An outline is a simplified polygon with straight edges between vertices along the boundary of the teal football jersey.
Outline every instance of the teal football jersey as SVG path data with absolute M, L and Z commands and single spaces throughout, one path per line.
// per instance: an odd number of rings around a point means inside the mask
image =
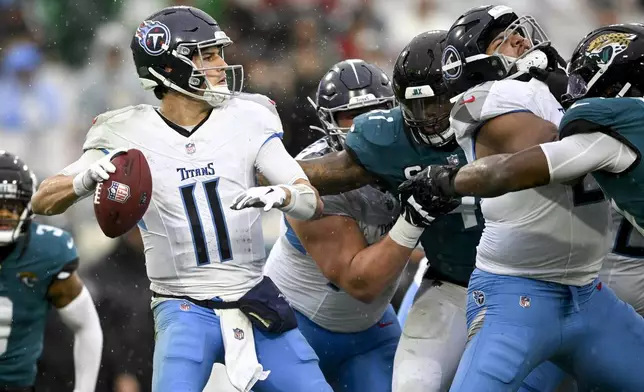
M 644 100 L 640 98 L 588 98 L 576 102 L 565 114 L 560 124 L 560 138 L 581 132 L 600 131 L 612 136 L 627 145 L 637 153 L 638 157 L 631 167 L 622 173 L 616 174 L 602 171 L 591 173 L 604 192 L 608 199 L 612 199 L 617 206 L 630 220 L 634 220 L 640 228 L 644 228 L 644 167 L 641 163 L 641 153 L 644 149 Z M 598 127 L 582 126 L 577 126 L 576 120 L 584 120 L 598 125 Z
M 354 119 L 354 124 L 345 141 L 346 147 L 352 155 L 366 170 L 380 178 L 383 186 L 393 194 L 398 194 L 397 187 L 404 181 L 412 177 L 429 165 L 442 165 L 449 164 L 461 166 L 467 163 L 465 155 L 461 148 L 455 143 L 440 149 L 415 143 L 406 129 L 400 108 L 395 108 L 390 110 L 379 110 L 360 115 Z M 421 238 L 421 243 L 433 269 L 452 280 L 466 286 L 475 264 L 476 248 L 480 239 L 484 222 L 477 202 L 472 198 L 464 198 L 463 205 L 426 229 Z
M 75 268 L 78 257 L 72 237 L 62 230 L 54 227 L 32 223 L 29 229 L 29 235 L 21 237 L 14 249 L 0 264 L 0 386 L 21 387 L 33 385 L 36 375 L 36 363 L 42 352 L 45 323 L 50 306 L 47 295 L 49 286 L 61 271 L 70 272 Z

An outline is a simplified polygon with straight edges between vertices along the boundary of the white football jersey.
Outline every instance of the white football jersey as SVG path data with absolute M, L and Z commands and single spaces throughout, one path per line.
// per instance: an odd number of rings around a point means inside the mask
M 605 259 L 599 276 L 602 281 L 615 291 L 619 298 L 630 304 L 639 314 L 644 315 L 644 237 L 631 225 L 629 221 L 616 210 L 612 208 L 612 229 L 613 247 L 611 252 Z
M 271 138 L 281 136 L 282 130 L 280 120 L 265 97 L 267 105 L 262 105 L 256 96 L 242 96 L 228 100 L 224 105 L 213 109 L 208 118 L 190 132 L 165 121 L 154 106 L 144 105 L 133 106 L 99 115 L 88 133 L 83 149 L 111 150 L 119 147 L 139 149 L 145 156 L 151 169 L 153 190 L 149 207 L 139 225 L 145 247 L 146 267 L 152 290 L 161 294 L 188 296 L 197 299 L 221 298 L 225 300 L 237 299 L 261 280 L 265 251 L 259 209 L 252 208 L 236 211 L 230 208 L 234 197 L 255 185 L 255 160 L 262 145 Z
M 347 333 L 362 331 L 373 326 L 381 318 L 394 294 L 398 284 L 398 279 L 381 293 L 372 303 L 366 304 L 354 298 L 331 282 L 324 275 L 310 255 L 305 250 L 291 227 L 282 218 L 281 227 L 281 234 L 271 251 L 263 273 L 271 278 L 284 294 L 294 308 L 322 327 L 330 331 Z M 397 200 L 391 195 L 380 191 L 370 186 L 366 186 L 352 191 L 337 195 L 322 196 L 324 207 L 324 215 L 337 215 L 346 216 L 354 219 L 362 231 L 368 244 L 373 244 L 385 235 L 393 225 L 399 214 L 399 206 Z M 296 159 L 304 159 L 322 155 L 331 150 L 325 139 L 321 139 L 301 152 Z
M 496 198 L 482 199 L 481 209 L 486 222 L 482 237 L 477 250 L 477 268 L 492 273 L 527 277 L 571 285 L 582 285 L 590 283 L 596 276 L 609 249 L 609 204 L 598 197 L 593 198 L 582 185 L 574 187 L 556 184 L 507 194 Z M 528 112 L 558 125 L 563 115 L 563 110 L 544 83 L 534 79 L 529 82 L 507 80 L 484 83 L 469 90 L 458 100 L 451 113 L 451 120 L 458 142 L 465 152 L 469 162 L 476 159 L 475 143 L 477 132 L 485 122 L 501 115 L 516 112 Z

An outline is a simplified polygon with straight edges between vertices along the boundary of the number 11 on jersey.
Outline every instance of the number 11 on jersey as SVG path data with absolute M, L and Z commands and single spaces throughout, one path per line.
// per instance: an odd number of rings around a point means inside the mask
M 197 262 L 199 266 L 211 263 L 209 252 L 201 217 L 195 198 L 196 182 L 179 188 L 184 205 L 185 210 L 190 226 Z M 219 254 L 219 261 L 222 262 L 232 260 L 232 250 L 224 213 L 221 204 L 217 189 L 219 177 L 202 183 L 208 204 L 214 227 Z

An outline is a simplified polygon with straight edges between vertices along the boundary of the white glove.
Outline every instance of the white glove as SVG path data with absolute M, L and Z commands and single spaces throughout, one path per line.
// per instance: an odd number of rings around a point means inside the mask
M 110 174 L 115 172 L 116 168 L 111 162 L 114 157 L 123 153 L 127 152 L 127 149 L 119 148 L 112 151 L 108 154 L 92 164 L 88 169 L 76 175 L 73 181 L 73 189 L 75 194 L 81 198 L 91 194 L 95 190 L 97 183 L 102 182 L 108 179 Z
M 240 210 L 246 208 L 255 207 L 259 208 L 263 207 L 263 211 L 268 211 L 273 208 L 282 206 L 286 198 L 286 192 L 281 186 L 267 186 L 265 187 L 252 187 L 238 195 L 234 200 L 230 208 L 234 210 Z

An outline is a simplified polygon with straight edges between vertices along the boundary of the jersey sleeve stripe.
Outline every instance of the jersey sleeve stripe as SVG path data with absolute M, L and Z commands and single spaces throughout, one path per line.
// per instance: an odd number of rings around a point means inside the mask
M 287 230 L 285 236 L 285 237 L 291 246 L 292 246 L 302 254 L 306 254 L 307 253 L 305 249 L 301 243 L 299 239 L 285 217 L 283 217 Z
M 272 139 L 278 137 L 276 138 L 282 139 L 283 137 L 283 133 L 273 133 L 262 143 L 262 147 L 263 146 L 267 143 Z

